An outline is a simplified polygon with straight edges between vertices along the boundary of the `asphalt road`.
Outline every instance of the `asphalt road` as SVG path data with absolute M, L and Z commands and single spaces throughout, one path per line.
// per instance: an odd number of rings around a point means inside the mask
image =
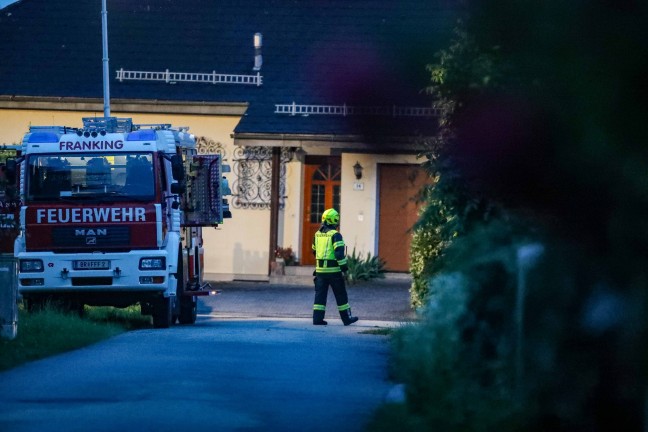
M 219 295 L 201 298 L 199 305 L 199 313 L 221 316 L 248 317 L 298 317 L 305 318 L 312 317 L 312 309 L 314 298 L 314 285 L 275 285 L 266 283 L 244 282 L 211 282 L 212 286 L 220 291 Z M 409 305 L 409 288 L 411 283 L 408 278 L 391 277 L 387 279 L 380 279 L 348 286 L 349 303 L 353 313 L 362 319 L 400 322 L 413 320 L 415 316 Z M 330 324 L 340 324 L 335 300 L 329 288 L 326 317 Z
M 267 284 L 216 285 L 223 293 L 201 302 L 198 322 L 193 326 L 177 326 L 169 329 L 133 331 L 89 347 L 29 364 L 0 374 L 0 431 L 176 431 L 363 431 L 374 410 L 383 401 L 393 385 L 388 378 L 389 345 L 385 336 L 367 334 L 366 330 L 395 325 L 407 318 L 399 318 L 394 298 L 407 299 L 400 288 L 382 286 L 382 293 L 363 300 L 359 296 L 365 288 L 349 288 L 351 303 L 358 315 L 390 317 L 386 320 L 364 320 L 345 328 L 339 320 L 329 315 L 329 327 L 311 326 L 312 292 L 310 287 L 274 287 Z M 393 302 L 371 311 L 371 304 Z M 335 304 L 328 301 L 337 315 Z

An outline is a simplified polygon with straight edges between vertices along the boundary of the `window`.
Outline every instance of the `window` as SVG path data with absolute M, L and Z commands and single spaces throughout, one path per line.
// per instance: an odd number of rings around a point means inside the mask
M 138 153 L 90 154 L 60 155 L 50 154 L 30 156 L 27 163 L 27 187 L 26 200 L 31 201 L 57 200 L 64 198 L 83 200 L 109 200 L 112 196 L 117 200 L 131 199 L 136 200 L 153 199 L 155 187 L 153 171 L 153 153 Z

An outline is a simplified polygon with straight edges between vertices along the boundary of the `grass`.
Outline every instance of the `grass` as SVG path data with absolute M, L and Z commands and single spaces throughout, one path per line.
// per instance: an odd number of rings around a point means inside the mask
M 41 311 L 33 313 L 28 313 L 21 308 L 19 312 L 18 329 L 17 337 L 12 341 L 0 340 L 0 371 L 12 368 L 27 362 L 47 357 L 93 344 L 132 329 L 150 327 L 149 318 L 139 315 L 139 307 L 132 307 L 124 309 L 118 309 L 107 307 L 86 307 L 83 319 L 77 315 L 62 312 L 52 307 L 48 307 Z
M 139 306 L 131 306 L 123 309 L 111 307 L 91 307 L 85 306 L 85 315 L 89 320 L 100 323 L 113 324 L 117 324 L 128 330 L 151 327 L 150 317 L 148 316 L 141 315 Z

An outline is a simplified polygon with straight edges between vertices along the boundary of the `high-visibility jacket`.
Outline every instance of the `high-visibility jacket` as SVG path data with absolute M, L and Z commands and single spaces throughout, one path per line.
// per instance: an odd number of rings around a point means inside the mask
M 316 260 L 316 274 L 325 275 L 339 273 L 347 270 L 347 260 L 345 250 L 345 244 L 341 234 L 336 230 L 325 224 L 315 233 L 312 247 Z

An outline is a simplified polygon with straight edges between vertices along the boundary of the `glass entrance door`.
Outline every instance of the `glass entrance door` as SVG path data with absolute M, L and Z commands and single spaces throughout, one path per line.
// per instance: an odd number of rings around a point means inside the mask
M 321 217 L 324 211 L 329 208 L 334 208 L 340 211 L 341 171 L 341 162 L 339 157 L 327 157 L 323 158 L 313 158 L 312 163 L 307 159 L 305 166 L 305 181 L 302 238 L 301 259 L 301 265 L 314 265 L 315 263 L 311 250 L 314 235 L 321 225 Z

